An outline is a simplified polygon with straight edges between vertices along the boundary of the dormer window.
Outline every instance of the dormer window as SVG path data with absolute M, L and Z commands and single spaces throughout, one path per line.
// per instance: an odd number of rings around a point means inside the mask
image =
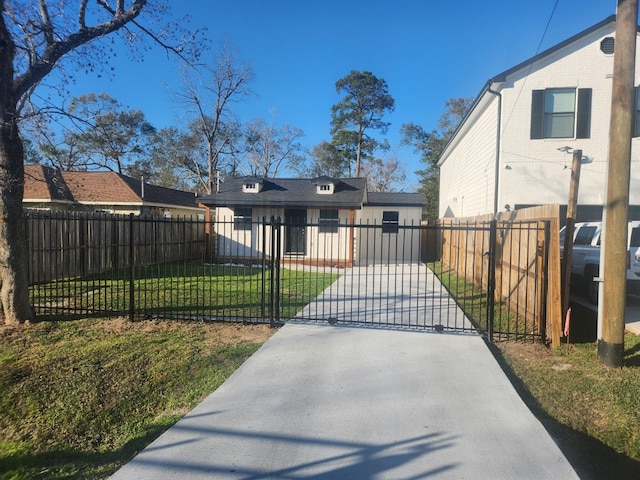
M 334 192 L 334 184 L 332 183 L 321 183 L 317 185 L 317 193 L 320 194 L 333 194 Z
M 252 181 L 247 181 L 243 183 L 243 192 L 250 193 L 258 193 L 260 190 L 260 183 L 254 180 L 250 180 Z

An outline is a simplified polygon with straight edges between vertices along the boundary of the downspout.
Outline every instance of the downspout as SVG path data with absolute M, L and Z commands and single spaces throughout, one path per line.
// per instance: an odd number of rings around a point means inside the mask
M 495 174 L 494 197 L 494 207 L 493 212 L 495 216 L 498 212 L 498 198 L 499 192 L 500 170 L 500 155 L 501 133 L 501 125 L 502 103 L 502 96 L 500 92 L 491 89 L 491 81 L 489 81 L 487 91 L 492 94 L 498 97 L 498 105 L 497 128 L 496 141 L 495 164 Z
M 502 97 L 501 93 L 491 89 L 492 79 L 488 83 L 487 91 L 491 94 L 497 96 L 498 100 L 497 130 L 496 137 L 495 168 L 494 205 L 494 215 L 492 223 L 492 234 L 490 234 L 493 238 L 489 248 L 494 251 L 489 260 L 491 283 L 488 290 L 494 295 L 490 303 L 501 300 L 502 284 L 502 268 L 496 267 L 502 264 L 503 253 L 502 242 L 502 236 L 496 236 L 496 222 L 498 219 L 498 203 L 500 172 L 500 153 L 501 131 Z

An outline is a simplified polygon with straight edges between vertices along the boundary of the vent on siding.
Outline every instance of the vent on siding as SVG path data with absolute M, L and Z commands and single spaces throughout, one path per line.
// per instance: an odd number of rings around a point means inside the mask
M 601 51 L 606 54 L 614 54 L 615 40 L 613 37 L 606 37 L 601 41 L 600 46 Z

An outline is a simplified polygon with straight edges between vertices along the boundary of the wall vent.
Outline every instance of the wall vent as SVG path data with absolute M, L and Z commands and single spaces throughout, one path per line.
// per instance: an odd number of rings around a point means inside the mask
M 615 44 L 615 40 L 614 37 L 607 37 L 602 40 L 600 44 L 600 48 L 602 52 L 609 55 L 614 53 Z

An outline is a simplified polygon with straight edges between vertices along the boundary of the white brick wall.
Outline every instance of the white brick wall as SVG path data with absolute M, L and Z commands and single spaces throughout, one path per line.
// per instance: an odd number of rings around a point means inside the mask
M 614 35 L 613 28 L 606 28 L 593 33 L 539 61 L 510 75 L 500 90 L 502 95 L 501 144 L 500 150 L 498 210 L 502 210 L 504 205 L 529 204 L 567 203 L 572 155 L 557 150 L 565 146 L 581 150 L 591 160 L 582 166 L 579 194 L 579 204 L 602 205 L 605 199 L 613 61 L 613 55 L 606 55 L 600 51 L 600 42 L 605 37 Z M 456 140 L 441 159 L 440 215 L 469 216 L 493 211 L 495 168 L 495 126 L 497 122 L 497 99 L 487 92 L 484 101 L 489 103 L 489 107 L 472 114 Z M 567 138 L 530 140 L 531 106 L 531 90 L 562 87 L 592 88 L 591 138 L 585 139 Z M 633 139 L 630 204 L 640 205 L 640 139 Z M 639 61 L 636 68 L 636 78 L 640 79 Z

